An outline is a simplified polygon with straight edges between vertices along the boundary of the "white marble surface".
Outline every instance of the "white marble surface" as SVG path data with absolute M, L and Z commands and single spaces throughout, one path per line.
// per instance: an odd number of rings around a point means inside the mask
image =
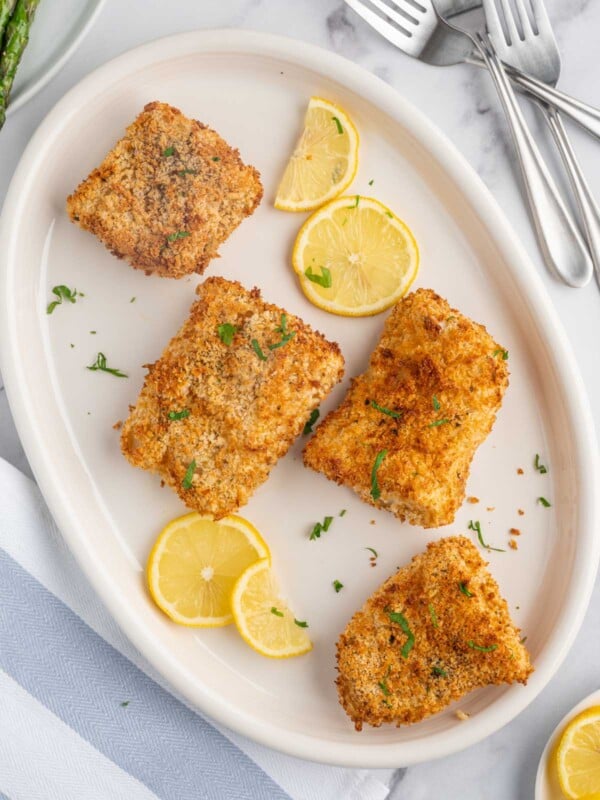
M 600 395 L 600 292 L 595 282 L 582 290 L 571 290 L 558 283 L 547 272 L 539 255 L 513 170 L 513 154 L 489 79 L 483 73 L 465 65 L 437 70 L 404 57 L 368 29 L 338 0 L 143 0 L 109 1 L 84 46 L 44 91 L 11 118 L 1 134 L 0 167 L 0 200 L 4 195 L 14 168 L 34 129 L 64 92 L 92 69 L 133 46 L 170 33 L 209 27 L 242 27 L 292 36 L 336 51 L 383 78 L 430 117 L 448 135 L 477 170 L 507 214 L 525 244 L 562 319 L 592 401 L 597 427 L 600 423 L 597 399 Z M 588 614 L 571 653 L 549 686 L 526 711 L 501 731 L 460 754 L 404 770 L 400 765 L 393 777 L 390 796 L 394 800 L 423 800 L 438 796 L 466 800 L 524 800 L 532 799 L 537 760 L 554 725 L 573 704 L 600 685 L 600 587 L 598 583 Z M 600 0 L 546 0 L 563 56 L 562 88 L 600 107 L 600 68 L 597 55 L 597 34 L 600 29 Z M 0 455 L 31 475 L 21 449 L 3 390 L 0 394 Z M 600 144 L 578 130 L 572 130 L 573 140 L 593 189 L 600 199 Z M 546 131 L 540 126 L 538 137 L 545 138 Z

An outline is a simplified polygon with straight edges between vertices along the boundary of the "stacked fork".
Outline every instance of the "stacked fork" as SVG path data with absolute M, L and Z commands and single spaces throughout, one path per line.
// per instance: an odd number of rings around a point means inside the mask
M 432 0 L 344 0 L 348 5 L 383 36 L 405 53 L 434 66 L 445 66 L 465 62 L 488 68 L 502 102 L 514 139 L 531 213 L 546 264 L 570 286 L 581 287 L 588 283 L 595 268 L 600 279 L 600 214 L 580 168 L 568 138 L 559 111 L 567 114 L 594 136 L 600 137 L 600 111 L 560 92 L 555 88 L 560 72 L 560 58 L 557 45 L 542 0 L 484 0 L 436 0 L 435 6 Z M 538 105 L 548 122 L 576 198 L 585 238 L 581 234 L 566 205 L 527 125 L 510 81 Z M 469 30 L 451 23 L 442 15 L 458 15 L 482 3 L 484 8 L 472 27 L 473 15 L 469 15 Z

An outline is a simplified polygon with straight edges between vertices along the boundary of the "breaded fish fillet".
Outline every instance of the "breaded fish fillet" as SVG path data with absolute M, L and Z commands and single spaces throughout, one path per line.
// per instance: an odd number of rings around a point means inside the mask
M 179 110 L 165 103 L 154 102 L 147 105 L 103 161 L 66 201 L 70 219 L 97 236 L 114 255 L 125 259 L 135 268 L 167 277 L 179 278 L 193 272 L 202 273 L 212 258 L 216 257 L 218 248 L 247 215 L 252 214 L 262 198 L 263 190 L 257 170 L 241 161 L 238 151 L 232 148 L 212 129 L 183 115 Z
M 516 682 L 525 683 L 533 669 L 528 654 L 510 617 L 508 608 L 476 547 L 466 537 L 456 536 L 429 543 L 427 549 L 385 582 L 353 617 L 340 637 L 337 646 L 338 675 L 337 683 L 340 702 L 359 731 L 364 723 L 377 727 L 383 723 L 410 724 L 430 716 L 474 689 L 490 685 Z
M 368 371 L 354 379 L 342 405 L 327 416 L 305 448 L 304 461 L 306 465 L 325 474 L 328 478 L 353 489 L 365 502 L 391 511 L 402 520 L 427 528 L 451 523 L 464 498 L 470 463 L 478 446 L 483 442 L 491 429 L 508 383 L 507 355 L 482 326 L 469 320 L 431 290 L 419 289 L 396 304 L 386 322 L 380 342 L 372 354 Z
M 189 318 L 149 371 L 138 399 L 122 429 L 121 448 L 128 460 L 135 466 L 158 473 L 190 508 L 220 518 L 238 509 L 267 478 L 271 469 L 300 433 L 310 413 L 342 377 L 344 361 L 338 346 L 281 308 L 263 302 L 258 289 L 248 291 L 238 283 L 215 277 L 208 279 L 197 288 L 198 299 L 192 306 Z

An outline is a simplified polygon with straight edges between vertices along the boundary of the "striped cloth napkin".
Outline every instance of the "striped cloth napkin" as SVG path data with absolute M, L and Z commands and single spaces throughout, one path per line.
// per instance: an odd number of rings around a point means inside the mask
M 9 464 L 0 460 L 0 753 L 0 800 L 230 800 L 382 800 L 387 797 L 391 771 L 352 770 L 321 766 L 276 753 L 208 722 L 176 696 L 126 639 L 94 593 L 74 561 L 55 526 L 36 485 Z

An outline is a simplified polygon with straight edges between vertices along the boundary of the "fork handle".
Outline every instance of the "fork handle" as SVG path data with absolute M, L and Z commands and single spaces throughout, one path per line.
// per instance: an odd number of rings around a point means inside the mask
M 573 287 L 582 287 L 590 280 L 593 268 L 586 246 L 568 210 L 561 198 L 555 183 L 528 128 L 509 80 L 487 34 L 478 33 L 474 39 L 490 72 L 503 105 L 514 139 L 522 171 L 528 199 L 540 246 L 546 262 L 567 284 Z
M 561 156 L 572 186 L 573 192 L 576 198 L 584 228 L 588 245 L 598 280 L 600 281 L 600 210 L 584 176 L 563 123 L 559 112 L 555 109 L 544 104 L 540 104 Z
M 511 66 L 503 64 L 505 71 L 517 88 L 555 108 L 567 115 L 585 130 L 596 138 L 600 138 L 600 109 L 578 100 L 530 76 Z M 467 60 L 479 66 L 485 66 L 485 60 L 476 53 Z

